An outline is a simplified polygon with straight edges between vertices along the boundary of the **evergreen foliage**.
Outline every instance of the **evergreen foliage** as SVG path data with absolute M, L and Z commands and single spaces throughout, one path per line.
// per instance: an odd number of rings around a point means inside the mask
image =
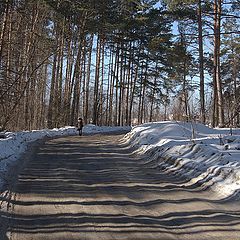
M 122 125 L 139 124 L 144 122 L 170 119 L 181 120 L 191 120 L 196 118 L 200 121 L 210 123 L 214 126 L 239 125 L 239 48 L 239 1 L 234 1 L 227 4 L 219 0 L 210 1 L 200 0 L 172 1 L 164 0 L 159 6 L 159 1 L 147 0 L 104 0 L 100 1 L 70 0 L 21 0 L 17 1 L 3 0 L 0 4 L 0 127 L 11 130 L 49 128 L 75 124 L 79 116 L 83 117 L 85 123 L 92 123 L 100 125 Z

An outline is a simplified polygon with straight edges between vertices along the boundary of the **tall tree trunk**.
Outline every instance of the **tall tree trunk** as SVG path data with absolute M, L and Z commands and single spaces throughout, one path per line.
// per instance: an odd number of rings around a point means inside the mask
M 89 93 L 90 89 L 89 88 L 90 84 L 91 72 L 91 68 L 92 54 L 93 40 L 94 36 L 95 35 L 91 34 L 89 42 L 89 46 L 88 53 L 89 51 L 88 58 L 88 65 L 87 69 L 86 84 L 86 90 L 85 101 L 84 108 L 85 106 L 84 116 L 84 120 L 85 124 L 88 123 L 89 123 Z
M 232 79 L 233 83 L 233 87 L 234 101 L 233 99 L 234 104 L 234 108 L 232 109 L 233 113 L 231 114 L 233 114 L 232 125 L 236 126 L 234 127 L 239 127 L 239 112 L 238 110 L 240 106 L 239 101 L 240 96 L 238 96 L 238 91 L 237 74 L 237 59 L 236 54 L 234 50 L 235 49 L 232 49 L 233 61 Z M 233 42 L 233 39 L 232 40 Z
M 85 30 L 87 18 L 87 13 L 85 12 L 82 16 L 78 25 L 79 29 L 78 45 L 77 54 L 77 58 L 75 64 L 72 80 L 71 90 L 71 92 L 74 86 L 73 94 L 73 98 L 71 108 L 71 125 L 76 125 L 77 120 L 79 116 L 80 106 L 80 99 L 82 79 L 82 73 L 84 54 L 83 49 L 84 51 L 86 39 Z
M 79 40 L 77 56 L 74 68 L 73 77 L 72 75 L 73 92 L 73 96 L 71 110 L 71 125 L 76 125 L 77 120 L 78 116 L 79 107 L 80 91 L 81 73 L 81 69 L 82 51 L 83 47 L 82 45 L 83 41 L 83 37 L 81 36 Z
M 132 74 L 130 86 L 131 86 L 130 95 L 130 99 L 128 119 L 129 119 L 128 125 L 131 125 L 132 121 L 132 114 L 134 102 L 135 94 L 137 93 L 135 93 L 137 85 L 137 80 L 139 76 L 140 61 L 140 56 L 142 49 L 142 45 L 140 42 L 138 47 L 134 48 L 133 47 L 133 56 L 136 55 L 137 55 L 137 59 L 135 61 L 135 69 L 134 69 Z M 137 48 L 138 50 L 136 53 L 135 50 Z M 134 55 L 134 51 L 135 53 Z
M 10 10 L 10 4 L 9 0 L 6 0 L 4 12 L 3 17 L 2 26 L 0 34 L 0 65 L 1 67 L 2 54 L 4 47 L 4 38 L 6 31 L 8 22 L 8 18 Z
M 183 93 L 184 105 L 184 109 L 187 122 L 190 118 L 190 112 L 188 106 L 188 96 L 187 81 L 186 65 L 186 58 L 184 59 L 183 74 Z
M 100 45 L 101 39 L 99 35 L 98 34 L 97 45 L 96 63 L 95 72 L 95 76 L 94 93 L 93 111 L 93 124 L 98 125 L 98 116 L 99 98 L 99 80 L 100 72 L 101 54 L 101 43 Z
M 72 114 L 72 121 L 73 119 L 72 125 L 74 125 L 77 121 L 77 119 L 80 115 L 80 102 L 82 85 L 83 67 L 84 51 L 83 53 L 84 45 L 84 40 L 82 40 L 81 43 L 80 58 L 78 64 L 78 68 L 76 74 L 74 89 L 73 93 L 73 97 Z
M 220 71 L 220 37 L 221 17 L 221 10 L 222 4 L 221 0 L 214 0 L 214 12 L 215 16 L 214 21 L 214 62 L 215 66 L 214 67 L 216 78 L 217 101 L 218 113 L 218 123 L 219 127 L 223 127 L 224 125 L 224 108 L 223 104 L 222 85 Z
M 144 63 L 142 63 L 140 69 L 141 73 L 140 71 L 140 84 L 139 95 L 138 110 L 138 124 L 142 124 L 142 113 L 141 115 L 142 107 L 143 96 L 144 80 L 143 75 L 144 67 Z
M 132 64 L 133 58 L 133 53 L 132 46 L 132 42 L 130 42 L 129 57 L 128 61 L 127 74 L 127 78 L 126 82 L 127 86 L 126 85 L 127 90 L 126 95 L 126 101 L 125 118 L 125 125 L 129 125 L 129 110 L 130 94 L 131 82 L 130 82 L 133 76 L 133 72 L 132 67 L 133 69 L 133 62 Z
M 63 113 L 62 99 L 63 91 L 63 74 L 64 56 L 64 48 L 65 40 L 64 42 L 65 26 L 65 21 L 64 19 L 61 25 L 60 45 L 59 48 L 59 57 L 58 61 L 59 61 L 58 71 L 58 75 L 57 82 L 58 80 L 57 98 L 57 102 L 56 107 L 57 111 L 56 115 L 56 119 L 55 121 L 57 125 L 57 127 L 63 126 L 63 120 L 64 122 Z
M 102 126 L 103 124 L 103 107 L 104 95 L 103 90 L 104 92 L 104 69 L 105 53 L 105 40 L 103 37 L 101 40 L 101 68 L 102 66 L 101 71 L 101 82 L 100 86 L 99 103 L 99 116 L 100 114 L 99 125 Z
M 115 90 L 115 108 L 114 125 L 117 126 L 118 124 L 118 113 L 119 115 L 118 108 L 118 102 L 119 86 L 119 68 L 120 48 L 119 44 L 117 44 L 116 55 L 115 61 L 114 74 L 116 80 L 115 83 L 116 83 Z
M 122 111 L 121 120 L 121 126 L 125 125 L 124 120 L 126 116 L 125 117 L 126 107 L 128 100 L 128 98 L 126 98 L 126 91 L 128 75 L 127 66 L 127 50 L 126 48 L 124 52 L 124 56 L 123 60 L 124 58 L 123 73 L 123 80 L 122 89 L 122 93 L 121 102 L 122 100 L 121 109 L 122 107 L 121 113 Z
M 115 78 L 116 80 L 115 76 L 116 64 L 117 64 L 116 60 L 118 53 L 117 51 L 114 57 L 114 52 L 115 50 L 113 46 L 112 53 L 113 54 L 112 57 L 111 72 L 110 76 L 111 75 L 110 79 L 111 79 L 109 98 L 109 116 L 108 125 L 111 126 L 113 125 L 113 106 L 114 92 Z M 118 48 L 115 49 L 118 50 Z
M 55 53 L 54 55 L 52 71 L 51 85 L 50 90 L 50 95 L 48 109 L 48 118 L 47 116 L 48 122 L 48 128 L 53 128 L 54 124 L 53 123 L 53 113 L 54 109 L 55 93 L 55 88 L 56 74 L 57 58 L 57 54 Z
M 66 41 L 66 45 L 67 49 L 66 48 L 67 53 L 66 58 L 67 58 L 66 63 L 65 77 L 64 90 L 63 110 L 64 119 L 63 121 L 65 125 L 69 125 L 70 123 L 70 115 L 71 97 L 71 91 L 70 93 L 71 85 L 71 81 L 73 62 L 72 46 L 71 45 L 72 42 L 71 25 L 69 21 L 68 26 L 68 37 Z
M 38 84 L 40 84 L 39 89 L 40 94 L 39 95 L 39 102 L 41 102 L 40 114 L 39 118 L 38 127 L 40 129 L 46 128 L 47 127 L 45 123 L 46 105 L 46 90 L 48 75 L 48 66 L 46 63 L 43 67 L 42 74 L 42 81 Z
M 217 89 L 216 76 L 215 61 L 216 61 L 214 57 L 214 62 L 213 79 L 213 88 L 212 105 L 212 127 L 216 127 L 218 124 L 218 108 L 217 93 Z
M 205 99 L 204 80 L 204 68 L 203 49 L 202 22 L 202 0 L 199 0 L 198 3 L 198 35 L 199 53 L 199 63 L 200 81 L 200 114 L 201 122 L 204 123 L 205 123 L 206 119 L 205 112 Z
M 128 120 L 129 120 L 128 125 L 130 126 L 132 122 L 132 116 L 133 106 L 135 94 L 136 89 L 136 85 L 138 77 L 138 70 L 139 72 L 138 68 L 139 70 L 138 64 L 135 68 L 135 71 L 134 78 L 131 79 L 131 84 L 130 99 L 129 112 L 128 117 L 129 115 Z
M 123 101 L 122 103 L 123 89 L 123 70 L 124 72 L 123 67 L 124 58 L 123 60 L 124 55 L 123 52 L 124 51 L 123 48 L 123 44 L 121 44 L 121 48 L 120 61 L 120 71 L 119 75 L 120 73 L 119 84 L 119 92 L 118 109 L 118 121 L 117 125 L 119 126 L 121 125 L 122 109 Z
M 146 96 L 146 92 L 148 81 L 148 67 L 149 63 L 147 62 L 149 61 L 147 58 L 146 63 L 144 75 L 143 86 L 142 97 L 141 112 L 140 111 L 141 115 L 140 113 L 141 119 L 141 123 L 146 121 L 146 115 L 147 111 L 145 111 L 145 107 L 146 103 L 145 102 Z
M 35 70 L 37 65 L 36 61 L 36 57 L 34 53 L 35 51 L 34 46 L 35 48 L 35 40 L 36 36 L 34 33 L 37 27 L 38 20 L 39 16 L 39 11 L 38 4 L 34 4 L 32 5 L 31 6 L 32 14 L 30 24 L 30 29 L 28 29 L 29 33 L 27 36 L 26 43 L 25 63 L 27 67 L 27 70 L 25 76 L 25 82 L 29 82 L 25 92 L 25 124 L 24 124 L 26 129 L 31 129 L 32 125 L 33 119 L 32 113 L 34 112 L 34 107 L 33 103 L 34 101 L 33 96 L 35 95 L 35 91 L 36 79 L 37 78 Z
M 105 121 L 106 125 L 110 126 L 109 125 L 110 119 L 109 108 L 110 110 L 110 103 L 111 87 L 112 89 L 111 82 L 112 71 L 113 59 L 113 52 L 110 48 L 110 56 L 108 66 L 108 75 L 107 88 L 106 105 L 106 110 Z
M 59 21 L 57 28 L 58 28 L 58 51 L 56 63 L 56 73 L 54 91 L 55 92 L 53 108 L 53 120 L 54 124 L 53 127 L 59 127 L 62 125 L 63 121 L 62 116 L 63 118 L 62 109 L 62 93 L 63 73 L 63 63 L 64 59 L 63 57 L 64 37 L 64 22 L 60 21 L 62 22 Z
M 156 63 L 155 70 L 156 72 L 154 78 L 154 83 L 152 91 L 151 101 L 150 110 L 150 114 L 149 121 L 152 122 L 153 120 L 153 109 L 155 97 L 156 92 L 157 78 L 157 74 L 156 76 L 157 70 L 157 61 Z

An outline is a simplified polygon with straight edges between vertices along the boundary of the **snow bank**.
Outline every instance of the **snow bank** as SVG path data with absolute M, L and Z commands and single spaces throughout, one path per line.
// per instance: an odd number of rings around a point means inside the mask
M 149 161 L 156 161 L 159 167 L 164 171 L 174 174 L 185 175 L 190 181 L 184 185 L 200 184 L 207 187 L 211 187 L 215 191 L 223 197 L 227 197 L 237 192 L 240 188 L 240 130 L 235 128 L 231 137 L 229 129 L 211 129 L 201 124 L 177 122 L 159 122 L 155 123 L 145 124 L 136 127 L 124 137 L 124 141 L 138 148 L 137 153 L 145 154 L 149 157 Z
M 91 124 L 87 124 L 89 125 L 85 125 L 83 129 L 83 134 L 90 134 L 105 133 L 118 132 L 125 131 L 123 132 L 130 131 L 131 129 L 131 127 L 127 126 L 119 127 L 121 126 L 116 127 L 104 126 L 98 126 Z
M 13 167 L 16 163 L 16 160 L 18 160 L 20 155 L 27 150 L 27 148 L 28 144 L 34 141 L 41 139 L 45 137 L 53 137 L 69 135 L 75 135 L 76 131 L 75 127 L 64 127 L 66 128 L 61 128 L 57 129 L 57 128 L 49 130 L 48 129 L 42 130 L 38 130 L 18 132 L 14 133 L 10 132 L 5 133 L 5 137 L 4 139 L 0 139 L 0 189 L 6 181 L 8 174 L 9 169 Z
M 0 190 L 7 181 L 9 169 L 11 169 L 16 164 L 16 160 L 18 160 L 21 154 L 25 152 L 27 149 L 28 144 L 34 141 L 41 139 L 45 137 L 54 137 L 72 135 L 77 135 L 77 131 L 75 127 L 65 127 L 63 128 L 57 128 L 49 130 L 50 129 L 18 132 L 14 133 L 10 132 L 5 133 L 5 138 L 0 138 Z M 124 131 L 130 131 L 130 127 L 100 127 L 90 124 L 84 126 L 83 130 L 83 134 L 93 134 L 109 132 Z

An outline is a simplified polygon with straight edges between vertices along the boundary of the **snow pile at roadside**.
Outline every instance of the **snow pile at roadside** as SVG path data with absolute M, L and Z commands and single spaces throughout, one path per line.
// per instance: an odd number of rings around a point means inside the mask
M 39 130 L 27 131 L 12 133 L 14 132 L 9 132 L 5 133 L 5 137 L 4 139 L 0 139 L 0 189 L 2 188 L 1 187 L 4 183 L 7 177 L 8 170 L 15 165 L 16 161 L 22 153 L 26 151 L 27 149 L 28 144 L 32 142 L 37 140 L 42 139 L 45 137 L 53 137 L 71 135 L 75 135 L 76 131 L 75 127 L 64 127 L 66 128 L 61 128 L 57 129 L 57 128 L 49 130 L 47 129 L 43 130 Z
M 136 127 L 124 137 L 124 141 L 139 149 L 135 151 L 144 154 L 149 157 L 149 161 L 155 161 L 158 167 L 164 171 L 177 175 L 185 175 L 190 181 L 184 185 L 200 184 L 205 187 L 210 187 L 222 196 L 227 197 L 237 192 L 240 188 L 240 129 L 234 129 L 231 137 L 229 129 L 211 129 L 201 124 L 177 122 L 159 122 L 155 123 L 144 124 Z
M 14 132 L 9 132 L 5 133 L 5 138 L 0 139 L 0 190 L 7 179 L 9 170 L 16 164 L 16 160 L 18 160 L 21 154 L 27 151 L 28 144 L 37 140 L 43 139 L 45 137 L 55 137 L 71 135 L 77 135 L 78 133 L 75 127 L 66 127 L 64 128 L 60 128 L 40 130 L 27 131 L 12 133 Z M 100 127 L 90 124 L 84 126 L 83 130 L 83 134 L 93 134 L 109 132 L 124 131 L 130 131 L 130 127 Z
M 117 127 L 103 126 L 97 126 L 92 124 L 88 124 L 83 127 L 83 134 L 90 134 L 105 133 L 118 132 L 125 131 L 123 132 L 130 131 L 131 129 L 131 127 L 127 126 L 119 127 L 121 126 Z

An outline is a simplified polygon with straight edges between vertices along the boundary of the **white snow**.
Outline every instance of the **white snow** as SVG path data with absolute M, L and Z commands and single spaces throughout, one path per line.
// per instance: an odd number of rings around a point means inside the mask
M 127 143 L 136 148 L 136 153 L 141 154 L 145 154 L 149 161 L 156 161 L 159 167 L 170 174 L 180 175 L 184 175 L 189 181 L 183 185 L 191 185 L 196 183 L 208 187 L 218 193 L 220 198 L 228 197 L 236 193 L 240 190 L 240 129 L 233 129 L 233 134 L 230 136 L 230 129 L 211 129 L 201 124 L 168 121 L 164 122 L 149 123 L 134 127 L 121 141 Z M 50 137 L 70 135 L 77 135 L 76 127 L 66 127 L 61 129 L 27 131 L 14 133 L 8 132 L 5 139 L 0 139 L 0 190 L 5 181 L 8 171 L 17 161 L 22 153 L 26 151 L 29 143 L 47 136 Z M 94 125 L 86 125 L 83 129 L 83 134 L 88 134 L 108 132 L 113 132 L 121 130 L 130 130 L 129 128 L 123 127 L 98 127 Z
M 190 181 L 184 185 L 189 185 L 197 183 L 207 187 L 208 186 L 218 194 L 220 198 L 230 196 L 236 193 L 240 190 L 240 129 L 233 129 L 233 135 L 230 135 L 230 129 L 211 129 L 201 124 L 177 122 L 156 122 L 134 127 L 123 139 L 125 143 L 128 143 L 137 148 L 136 152 L 140 154 L 145 154 L 149 161 L 157 161 L 158 166 L 163 169 L 168 171 L 168 173 L 183 175 Z
M 7 181 L 9 170 L 14 167 L 21 154 L 28 150 L 28 144 L 34 141 L 42 139 L 45 137 L 54 137 L 72 135 L 77 135 L 78 133 L 75 127 L 70 127 L 50 129 L 38 130 L 18 132 L 5 132 L 5 138 L 0 138 L 0 193 L 3 186 Z M 100 127 L 90 124 L 84 126 L 83 130 L 83 134 L 94 134 L 107 132 L 111 132 L 125 130 L 130 130 L 130 127 Z

